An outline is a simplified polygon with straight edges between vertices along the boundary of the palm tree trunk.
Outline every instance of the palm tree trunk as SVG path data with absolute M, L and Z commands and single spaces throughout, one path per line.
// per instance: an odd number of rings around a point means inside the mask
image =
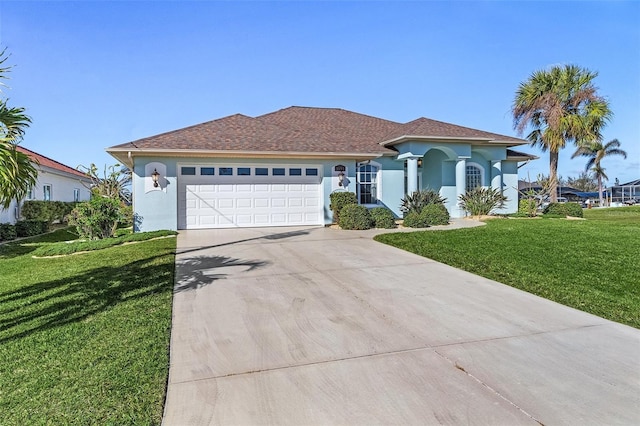
M 550 202 L 557 202 L 557 191 L 558 181 L 557 176 L 558 160 L 559 156 L 558 151 L 550 150 L 550 183 L 549 188 L 550 194 Z
M 598 178 L 599 197 L 599 207 L 603 207 L 603 201 L 602 182 L 602 176 L 599 174 L 598 173 L 597 180 Z

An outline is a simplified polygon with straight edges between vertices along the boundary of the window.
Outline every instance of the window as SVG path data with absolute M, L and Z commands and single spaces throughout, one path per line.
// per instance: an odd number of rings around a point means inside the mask
M 79 202 L 80 189 L 75 188 L 73 194 L 74 203 L 75 202 Z
M 358 171 L 358 182 L 359 204 L 377 204 L 377 183 L 378 167 L 370 164 L 359 166 Z
M 201 167 L 200 169 L 200 173 L 201 175 L 212 176 L 215 174 L 215 168 L 213 167 Z
M 268 168 L 256 168 L 255 171 L 256 176 L 268 176 Z
M 43 200 L 46 201 L 50 201 L 51 199 L 51 185 L 44 185 L 43 188 Z
M 466 167 L 466 190 L 467 192 L 482 186 L 482 169 L 478 165 L 472 164 L 468 164 Z
M 290 168 L 289 171 L 289 175 L 292 176 L 301 176 L 302 174 L 302 169 L 300 168 Z
M 233 168 L 227 167 L 220 167 L 219 170 L 219 175 L 222 176 L 232 176 L 233 174 Z
M 242 167 L 238 168 L 237 174 L 240 176 L 247 176 L 251 175 L 251 169 L 247 167 Z
M 195 175 L 196 173 L 196 168 L 194 167 L 181 167 L 181 174 L 184 175 Z
M 284 176 L 285 174 L 285 169 L 283 168 L 273 168 L 272 171 L 273 176 Z
M 26 199 L 27 198 L 29 200 L 34 200 L 35 198 L 34 188 L 30 188 L 27 193 Z
M 306 176 L 318 176 L 318 169 L 314 168 L 307 168 L 305 171 Z

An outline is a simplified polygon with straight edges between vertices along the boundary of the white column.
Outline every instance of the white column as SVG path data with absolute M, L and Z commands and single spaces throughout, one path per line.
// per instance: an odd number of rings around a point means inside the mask
M 503 191 L 503 180 L 501 168 L 501 160 L 492 161 L 492 169 L 491 174 L 492 178 L 491 185 L 492 189 L 498 190 L 502 195 Z
M 418 190 L 418 157 L 408 157 L 407 160 L 407 194 L 411 194 Z
M 458 212 L 457 217 L 464 217 L 465 213 L 460 207 L 459 201 L 459 197 L 465 194 L 466 190 L 466 158 L 458 158 L 456 165 L 455 171 L 456 183 L 456 205 Z

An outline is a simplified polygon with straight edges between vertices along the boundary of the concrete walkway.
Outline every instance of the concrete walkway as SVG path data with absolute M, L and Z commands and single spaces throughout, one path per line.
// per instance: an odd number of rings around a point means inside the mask
M 347 425 L 398 424 L 574 424 L 587 425 L 640 424 L 640 331 L 577 311 L 518 290 L 370 240 L 371 232 L 345 231 L 323 228 L 273 228 L 261 229 L 182 231 L 178 237 L 177 282 L 174 303 L 169 382 L 164 425 L 338 424 Z

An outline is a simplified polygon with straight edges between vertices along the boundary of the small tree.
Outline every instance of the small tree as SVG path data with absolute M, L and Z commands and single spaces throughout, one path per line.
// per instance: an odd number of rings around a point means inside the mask
M 129 188 L 132 180 L 131 170 L 118 164 L 110 166 L 104 168 L 101 178 L 98 173 L 98 167 L 92 162 L 89 167 L 81 165 L 77 167 L 80 171 L 84 172 L 91 181 L 89 188 L 93 195 L 101 196 L 116 199 L 127 205 L 131 205 L 131 192 Z
M 119 200 L 105 197 L 97 196 L 87 202 L 81 203 L 72 211 L 69 217 L 69 223 L 76 227 L 77 231 L 81 238 L 93 239 L 102 239 L 112 237 L 115 233 L 119 222 L 123 220 L 122 207 Z

